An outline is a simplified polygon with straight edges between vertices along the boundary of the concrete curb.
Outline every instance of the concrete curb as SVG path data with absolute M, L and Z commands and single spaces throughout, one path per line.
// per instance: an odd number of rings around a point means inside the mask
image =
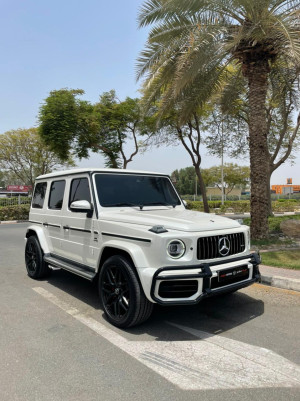
M 25 223 L 29 221 L 27 220 L 14 220 L 12 221 L 0 221 L 0 224 L 10 224 Z
M 278 276 L 268 276 L 262 275 L 261 278 L 261 283 L 267 285 L 278 288 L 296 291 L 300 292 L 300 279 L 295 279 Z

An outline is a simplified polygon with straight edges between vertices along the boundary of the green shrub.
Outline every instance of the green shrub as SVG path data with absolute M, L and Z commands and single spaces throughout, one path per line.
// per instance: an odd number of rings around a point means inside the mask
M 215 209 L 220 209 L 216 212 L 225 213 L 227 209 L 231 209 L 235 213 L 241 213 L 250 212 L 250 200 L 243 200 L 239 201 L 225 201 L 223 206 L 220 201 L 207 201 L 211 212 L 215 212 Z M 272 208 L 274 212 L 293 212 L 295 209 L 300 208 L 300 202 L 294 199 L 280 199 L 272 202 Z M 191 210 L 203 211 L 203 201 L 193 201 L 187 200 L 187 208 Z
M 214 209 L 220 209 L 219 212 L 224 213 L 230 208 L 236 213 L 250 212 L 250 202 L 246 200 L 247 201 L 225 201 L 223 206 L 220 201 L 208 201 L 208 206 L 209 204 L 210 211 L 214 211 Z M 201 201 L 191 201 L 187 200 L 187 208 L 191 210 L 203 211 L 203 202 Z
M 293 215 L 289 216 L 285 216 L 269 217 L 268 220 L 269 228 L 269 232 L 272 234 L 277 234 L 281 233 L 280 225 L 282 221 L 290 219 L 300 219 L 300 215 Z M 244 219 L 243 220 L 243 224 L 250 226 L 250 218 L 246 218 Z
M 300 203 L 296 200 L 293 199 L 289 200 L 284 200 L 280 199 L 276 201 L 274 201 L 272 202 L 272 206 L 273 212 L 289 212 L 287 211 L 293 212 L 297 206 L 300 208 Z
M 0 207 L 0 221 L 21 220 L 28 220 L 29 216 L 29 213 L 30 205 L 22 205 L 18 206 Z
M 285 199 L 279 199 L 275 202 L 285 203 L 283 202 L 296 202 L 297 204 L 297 200 L 295 199 L 287 199 L 289 200 Z

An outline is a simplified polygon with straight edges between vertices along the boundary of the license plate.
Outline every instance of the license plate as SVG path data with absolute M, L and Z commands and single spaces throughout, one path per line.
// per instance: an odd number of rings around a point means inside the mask
M 218 278 L 219 282 L 227 281 L 231 281 L 235 279 L 236 278 L 245 277 L 245 280 L 249 275 L 249 270 L 247 266 L 242 266 L 233 268 L 230 269 L 222 270 L 218 272 Z

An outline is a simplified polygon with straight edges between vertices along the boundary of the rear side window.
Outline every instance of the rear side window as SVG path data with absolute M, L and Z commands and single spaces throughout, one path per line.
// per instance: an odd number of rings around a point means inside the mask
M 91 202 L 89 183 L 89 182 L 87 178 L 79 178 L 72 180 L 71 184 L 69 202 L 69 207 L 73 201 L 84 200 Z
M 61 180 L 63 181 L 56 181 L 52 182 L 50 191 L 49 202 L 49 208 L 52 209 L 60 209 L 62 208 L 64 193 L 65 185 L 65 181 Z
M 39 209 L 43 208 L 47 186 L 47 184 L 46 182 L 42 182 L 36 184 L 32 201 L 32 208 L 39 208 Z

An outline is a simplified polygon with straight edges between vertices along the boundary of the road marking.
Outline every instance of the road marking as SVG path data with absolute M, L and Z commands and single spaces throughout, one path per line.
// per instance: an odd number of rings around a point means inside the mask
M 168 322 L 172 326 L 190 333 L 201 340 L 189 341 L 130 341 L 106 326 L 76 309 L 41 287 L 37 287 L 33 290 L 114 345 L 151 369 L 175 385 L 184 390 L 225 389 L 257 388 L 268 387 L 300 387 L 300 367 L 270 350 L 220 336 L 211 334 L 180 325 Z

